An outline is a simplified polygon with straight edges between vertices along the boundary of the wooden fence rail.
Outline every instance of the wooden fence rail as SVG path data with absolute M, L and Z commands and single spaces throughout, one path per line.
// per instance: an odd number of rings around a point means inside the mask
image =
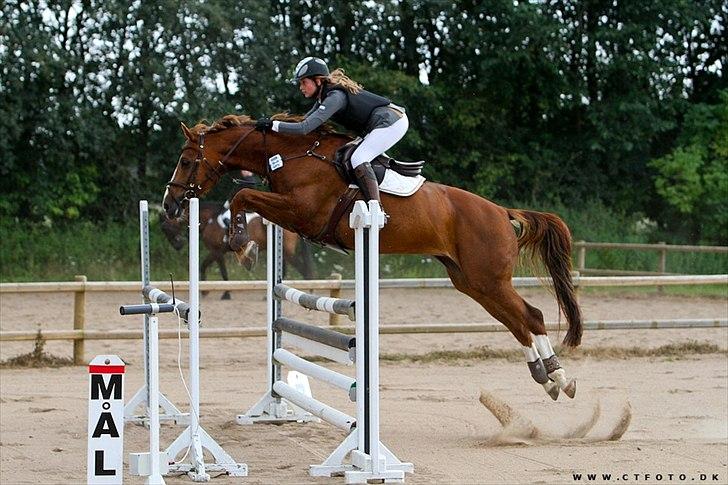
M 72 340 L 74 344 L 74 361 L 79 365 L 84 364 L 84 341 L 100 339 L 130 339 L 141 338 L 141 331 L 102 331 L 86 330 L 85 309 L 87 292 L 141 292 L 140 282 L 89 282 L 85 276 L 78 275 L 73 282 L 26 283 L 0 283 L 0 294 L 23 293 L 72 292 L 74 296 L 74 307 L 73 330 L 47 330 L 42 332 L 43 338 L 57 340 Z M 728 284 L 728 274 L 714 275 L 638 276 L 608 277 L 604 276 L 588 277 L 573 273 L 575 287 L 642 287 L 647 286 Z M 306 280 L 286 281 L 285 283 L 297 288 L 314 291 L 328 290 L 331 296 L 340 297 L 341 289 L 353 289 L 354 280 L 342 280 L 339 274 L 328 280 Z M 451 288 L 452 284 L 448 278 L 431 278 L 427 279 L 380 279 L 380 288 Z M 260 291 L 265 289 L 266 281 L 206 281 L 199 284 L 202 291 Z M 418 328 L 423 332 L 497 331 L 488 329 L 488 325 L 475 326 L 465 330 L 463 326 L 424 325 L 409 325 L 397 332 L 398 325 L 382 327 L 382 333 L 416 333 Z M 201 337 L 248 337 L 264 335 L 263 330 L 254 328 L 222 329 L 201 329 Z M 0 331 L 0 341 L 34 340 L 38 336 L 38 331 Z M 512 280 L 515 288 L 536 287 L 550 283 L 549 278 L 517 277 Z M 690 326 L 725 326 L 725 320 L 707 320 L 692 324 Z M 659 326 L 654 322 L 634 328 L 666 328 L 669 322 Z M 168 282 L 152 282 L 153 286 L 169 291 Z M 188 283 L 183 281 L 175 284 L 177 290 L 187 290 Z M 175 338 L 178 332 L 172 331 L 169 335 L 162 333 L 159 338 Z M 329 320 L 331 328 L 347 328 L 338 325 L 339 320 Z M 599 326 L 594 322 L 595 328 L 608 328 Z M 502 327 L 496 323 L 493 328 Z
M 34 341 L 39 336 L 45 340 L 142 340 L 142 330 L 85 330 L 39 330 L 34 332 L 24 331 L 10 331 L 0 332 L 0 342 L 15 341 Z M 684 328 L 719 328 L 728 327 L 728 319 L 722 318 L 708 319 L 641 320 L 603 320 L 583 322 L 583 329 L 588 330 L 645 329 Z M 479 323 L 398 324 L 382 325 L 379 334 L 465 333 L 504 332 L 509 331 L 503 324 L 495 323 Z M 226 327 L 200 328 L 199 338 L 239 338 L 266 337 L 267 328 L 263 327 L 233 328 Z M 175 329 L 160 329 L 159 339 L 189 338 L 189 333 L 185 328 L 180 332 Z M 354 325 L 326 327 L 335 331 L 350 335 L 354 333 L 355 329 Z M 551 322 L 545 323 L 547 331 L 566 330 L 565 322 Z M 83 365 L 83 361 L 77 363 Z
M 594 242 L 578 241 L 574 243 L 573 247 L 577 254 L 577 270 L 582 274 L 623 275 L 667 275 L 667 252 L 674 252 L 705 253 L 724 254 L 728 254 L 728 246 L 702 246 L 680 245 L 669 245 L 664 242 L 653 244 L 631 243 L 616 243 Z M 659 252 L 659 260 L 657 272 L 586 268 L 586 255 L 587 249 L 599 249 L 653 251 Z

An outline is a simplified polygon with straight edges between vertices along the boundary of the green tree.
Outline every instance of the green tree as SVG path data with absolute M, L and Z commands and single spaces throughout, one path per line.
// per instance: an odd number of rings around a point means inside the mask
M 662 218 L 666 227 L 674 232 L 678 231 L 693 241 L 720 244 L 728 244 L 728 218 L 725 213 L 725 204 L 728 199 L 728 91 L 723 91 L 720 103 L 711 105 L 701 103 L 693 105 L 688 112 L 675 149 L 663 157 L 652 160 L 650 164 L 657 172 L 654 183 L 657 192 L 664 200 L 667 206 Z
M 88 94 L 93 90 L 93 80 L 89 79 L 85 60 L 87 52 L 87 13 L 72 1 L 47 3 L 36 2 L 6 2 L 0 11 L 2 28 L 0 34 L 0 142 L 5 147 L 0 164 L 0 189 L 4 193 L 0 203 L 0 215 L 36 219 L 72 219 L 78 217 L 83 209 L 96 201 L 99 191 L 97 157 L 102 150 L 92 142 L 94 130 L 102 123 Z

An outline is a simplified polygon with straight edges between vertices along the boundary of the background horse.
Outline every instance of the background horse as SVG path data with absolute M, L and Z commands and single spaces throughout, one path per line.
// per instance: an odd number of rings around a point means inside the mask
M 571 278 L 571 236 L 566 224 L 554 214 L 504 208 L 484 198 L 460 189 L 428 181 L 414 195 L 404 198 L 382 193 L 382 203 L 390 218 L 380 234 L 381 253 L 426 254 L 434 256 L 444 265 L 455 288 L 469 296 L 508 328 L 521 345 L 532 376 L 554 400 L 562 389 L 571 398 L 576 392 L 576 381 L 567 377 L 556 356 L 546 333 L 542 312 L 524 301 L 514 289 L 511 280 L 521 248 L 540 256 L 552 279 L 557 302 L 568 323 L 564 345 L 579 346 L 582 334 L 582 321 Z M 245 229 L 244 210 L 255 211 L 284 228 L 298 233 L 314 241 L 331 240 L 343 248 L 353 248 L 353 230 L 349 229 L 347 217 L 333 217 L 337 204 L 348 185 L 338 174 L 332 162 L 336 150 L 352 138 L 323 128 L 302 136 L 256 131 L 253 120 L 246 116 L 229 115 L 209 126 L 200 124 L 191 129 L 181 125 L 186 141 L 164 196 L 163 207 L 169 217 L 179 217 L 189 198 L 203 196 L 230 170 L 248 170 L 268 180 L 270 192 L 244 188 L 234 196 L 231 208 L 237 232 L 230 246 L 237 251 L 244 251 L 250 238 Z M 269 158 L 280 154 L 282 166 L 270 169 Z M 520 236 L 516 236 L 512 220 L 522 226 Z M 332 228 L 332 238 L 325 238 L 328 226 Z M 273 119 L 285 119 L 280 114 Z
M 225 256 L 231 251 L 228 242 L 228 231 L 218 223 L 218 217 L 226 210 L 222 203 L 212 202 L 201 202 L 199 210 L 200 218 L 200 238 L 208 253 L 201 263 L 200 272 L 200 279 L 205 281 L 207 270 L 212 263 L 217 263 L 221 275 L 224 281 L 229 281 L 228 273 L 225 262 Z M 304 279 L 310 279 L 314 278 L 313 261 L 310 245 L 302 241 L 298 235 L 289 231 L 284 231 L 283 238 L 284 261 L 291 264 L 297 269 Z M 187 242 L 187 222 L 180 219 L 172 219 L 163 213 L 161 227 L 166 237 L 176 250 L 181 250 Z M 266 228 L 261 217 L 256 214 L 249 214 L 249 221 L 247 225 L 250 233 L 250 239 L 258 244 L 261 248 L 265 249 L 267 238 Z M 221 299 L 230 299 L 229 291 L 225 291 Z

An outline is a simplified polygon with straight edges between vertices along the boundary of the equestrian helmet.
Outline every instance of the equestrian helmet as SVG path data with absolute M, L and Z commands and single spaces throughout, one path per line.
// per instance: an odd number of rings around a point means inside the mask
M 330 73 L 327 65 L 322 59 L 315 57 L 310 57 L 310 56 L 301 60 L 296 66 L 294 72 L 294 77 L 291 81 L 295 84 L 299 83 L 301 79 L 318 76 L 329 76 Z

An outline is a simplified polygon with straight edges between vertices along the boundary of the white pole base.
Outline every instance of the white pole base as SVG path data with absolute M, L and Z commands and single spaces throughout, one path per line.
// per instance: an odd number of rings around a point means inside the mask
M 134 395 L 124 408 L 124 423 L 132 423 L 142 425 L 149 428 L 149 416 L 146 411 L 147 407 L 146 399 L 147 389 L 144 384 Z M 159 405 L 163 412 L 160 412 L 159 417 L 160 422 L 170 421 L 178 425 L 189 425 L 190 422 L 189 413 L 183 413 L 160 392 L 159 395 Z M 143 410 L 142 414 L 133 414 L 140 406 Z
M 412 463 L 403 463 L 384 445 L 380 442 L 379 446 L 380 452 L 379 467 L 380 471 L 373 473 L 371 458 L 367 455 L 357 450 L 358 435 L 355 428 L 321 465 L 310 465 L 309 470 L 309 475 L 315 477 L 345 476 L 347 483 L 368 483 L 368 481 L 382 481 L 386 483 L 404 483 L 405 473 L 414 473 L 414 467 Z M 350 463 L 343 463 L 348 454 Z
M 412 463 L 402 463 L 380 442 L 379 446 L 382 452 L 379 459 L 379 469 L 387 471 L 395 471 L 413 473 L 414 468 Z M 357 450 L 353 450 L 350 459 L 353 465 L 360 470 L 372 470 L 372 461 L 370 456 Z
M 342 475 L 344 472 L 354 470 L 353 465 L 344 463 L 344 459 L 351 451 L 356 449 L 357 445 L 357 431 L 353 430 L 329 456 L 321 465 L 310 465 L 309 472 L 310 476 L 318 477 L 323 476 L 329 477 L 337 475 Z
M 319 418 L 305 411 L 292 403 L 280 398 L 275 398 L 267 394 L 244 414 L 237 415 L 236 422 L 241 425 L 248 425 L 260 423 L 309 422 L 320 422 Z
M 154 473 L 151 472 L 151 456 L 149 452 L 139 453 L 129 453 L 129 474 L 135 476 L 147 476 L 146 484 L 163 484 L 165 483 L 161 475 L 169 474 L 168 457 L 166 452 L 159 452 L 159 469 Z
M 187 427 L 167 449 L 166 453 L 170 460 L 175 460 L 179 454 L 189 451 L 185 462 L 169 464 L 169 473 L 186 473 L 195 481 L 208 481 L 210 477 L 207 473 L 223 473 L 233 476 L 243 477 L 248 475 L 248 468 L 246 464 L 236 463 L 208 433 L 200 426 L 193 437 L 191 428 Z M 216 462 L 209 464 L 204 463 L 203 449 L 207 449 L 213 457 Z

